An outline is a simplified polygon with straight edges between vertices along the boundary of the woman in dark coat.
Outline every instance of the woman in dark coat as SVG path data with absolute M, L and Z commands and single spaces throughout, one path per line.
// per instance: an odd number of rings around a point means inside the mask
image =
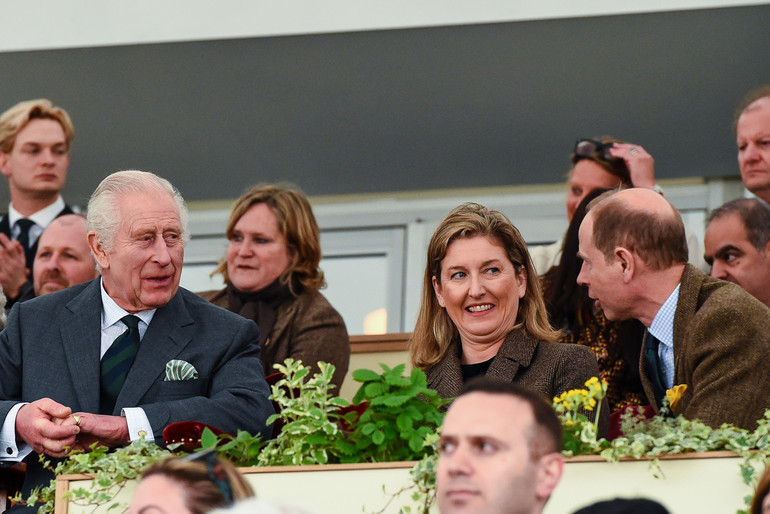
M 429 386 L 435 389 L 445 398 L 459 395 L 464 382 L 481 375 L 512 382 L 543 395 L 550 401 L 565 391 L 584 388 L 588 379 L 599 374 L 596 358 L 588 348 L 558 343 L 560 333 L 552 329 L 549 323 L 537 275 L 534 270 L 523 239 L 511 222 L 501 213 L 473 203 L 466 203 L 454 209 L 439 225 L 429 243 L 421 307 L 410 345 L 412 365 L 426 371 Z M 604 433 L 608 422 L 606 402 L 602 410 L 600 432 Z M 593 411 L 584 413 L 591 418 L 595 415 Z
M 266 376 L 276 372 L 273 365 L 290 357 L 316 369 L 318 360 L 334 364 L 336 368 L 333 382 L 339 390 L 348 368 L 350 356 L 349 338 L 342 317 L 318 290 L 325 285 L 323 272 L 317 267 L 321 259 L 320 232 L 309 202 L 301 192 L 284 185 L 260 185 L 252 188 L 238 199 L 231 213 L 226 232 L 229 243 L 225 258 L 215 272 L 223 275 L 226 285 L 223 290 L 198 293 L 205 299 L 256 322 L 260 330 L 261 358 Z

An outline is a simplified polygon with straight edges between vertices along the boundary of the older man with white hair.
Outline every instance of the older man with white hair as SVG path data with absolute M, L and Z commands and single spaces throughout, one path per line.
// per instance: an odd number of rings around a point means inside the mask
M 52 475 L 41 466 L 35 453 L 62 458 L 73 448 L 88 449 L 94 441 L 113 448 L 143 437 L 161 442 L 163 429 L 174 421 L 193 420 L 209 424 L 234 434 L 239 429 L 270 436 L 265 419 L 273 413 L 259 358 L 258 329 L 253 322 L 228 312 L 179 287 L 187 230 L 187 212 L 182 198 L 169 182 L 147 172 L 125 171 L 112 174 L 103 180 L 89 201 L 88 243 L 102 273 L 102 278 L 15 305 L 0 339 L 0 461 L 27 461 L 26 488 L 44 483 Z

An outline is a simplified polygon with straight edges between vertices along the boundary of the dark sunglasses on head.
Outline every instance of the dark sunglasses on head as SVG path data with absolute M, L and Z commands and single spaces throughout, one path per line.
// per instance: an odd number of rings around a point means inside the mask
M 604 160 L 611 162 L 619 159 L 611 155 L 610 151 L 614 143 L 602 143 L 598 141 L 590 139 L 580 139 L 575 142 L 574 153 L 578 158 L 585 158 L 594 159 L 598 153 Z
M 201 462 L 205 464 L 210 479 L 221 493 L 228 505 L 233 503 L 234 497 L 231 485 L 227 474 L 213 449 L 192 454 L 186 457 L 186 460 Z

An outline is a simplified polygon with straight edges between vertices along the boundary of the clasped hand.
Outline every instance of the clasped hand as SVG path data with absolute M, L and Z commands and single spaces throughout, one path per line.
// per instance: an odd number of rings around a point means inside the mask
M 44 398 L 22 406 L 19 410 L 16 419 L 16 429 L 17 439 L 24 440 L 36 453 L 44 453 L 53 457 L 63 457 L 74 450 L 90 451 L 92 443 L 112 447 L 119 446 L 128 442 L 128 429 L 125 417 L 104 415 L 82 412 L 73 413 L 71 408 L 58 403 L 49 398 Z
M 9 298 L 16 298 L 19 294 L 21 288 L 28 279 L 30 273 L 26 266 L 26 262 L 24 250 L 19 242 L 11 240 L 4 234 L 0 233 L 0 284 L 5 294 Z

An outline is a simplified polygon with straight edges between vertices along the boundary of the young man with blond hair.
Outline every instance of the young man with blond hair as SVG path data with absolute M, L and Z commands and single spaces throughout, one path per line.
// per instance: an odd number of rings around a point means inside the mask
M 37 99 L 18 103 L 0 115 L 0 171 L 8 181 L 11 200 L 7 214 L 0 219 L 0 283 L 7 298 L 9 307 L 32 289 L 32 269 L 39 236 L 51 221 L 61 215 L 74 212 L 62 200 L 61 191 L 65 184 L 70 157 L 69 151 L 74 135 L 73 126 L 67 113 L 46 99 Z

